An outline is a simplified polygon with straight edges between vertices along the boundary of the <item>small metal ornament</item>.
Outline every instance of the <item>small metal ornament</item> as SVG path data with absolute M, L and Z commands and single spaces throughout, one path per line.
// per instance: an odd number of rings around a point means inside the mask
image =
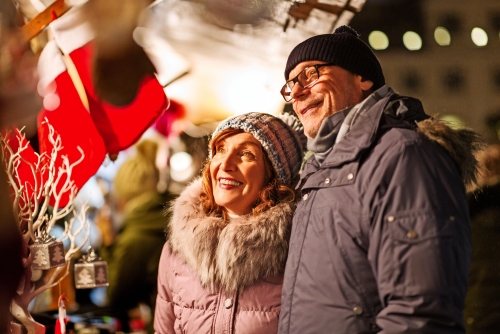
M 32 258 L 32 270 L 47 270 L 56 267 L 64 266 L 66 264 L 65 255 L 64 244 L 60 241 L 56 241 L 56 238 L 46 233 L 45 229 L 42 229 L 39 236 L 36 239 L 34 244 L 30 245 L 30 249 Z
M 88 247 L 87 255 L 83 255 L 79 262 L 74 265 L 74 273 L 75 285 L 77 289 L 83 289 L 99 287 L 104 286 L 109 286 L 108 277 L 107 262 L 103 261 L 97 257 L 92 247 Z

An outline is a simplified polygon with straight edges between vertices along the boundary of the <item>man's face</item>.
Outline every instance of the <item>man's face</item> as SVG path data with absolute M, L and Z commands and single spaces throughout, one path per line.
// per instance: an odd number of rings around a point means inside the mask
M 293 100 L 293 107 L 296 113 L 304 127 L 305 134 L 311 138 L 315 138 L 323 120 L 339 111 L 351 106 L 356 105 L 364 99 L 365 95 L 364 91 L 369 90 L 373 84 L 371 81 L 363 81 L 361 76 L 352 73 L 338 66 L 324 66 L 319 69 L 319 78 L 317 82 L 308 88 L 302 88 L 300 84 L 295 84 L 291 93 Z M 307 61 L 299 64 L 290 72 L 289 79 L 293 78 L 308 66 L 324 63 L 317 61 Z

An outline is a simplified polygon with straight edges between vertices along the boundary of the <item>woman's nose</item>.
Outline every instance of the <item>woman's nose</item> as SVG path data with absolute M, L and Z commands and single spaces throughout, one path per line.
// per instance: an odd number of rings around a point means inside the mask
M 235 158 L 234 154 L 226 154 L 223 158 L 220 165 L 222 170 L 229 171 L 234 171 L 236 168 Z

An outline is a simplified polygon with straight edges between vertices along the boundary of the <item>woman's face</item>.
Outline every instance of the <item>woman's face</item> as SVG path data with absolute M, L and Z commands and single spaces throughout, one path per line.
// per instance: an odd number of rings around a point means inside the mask
M 260 190 L 264 187 L 267 178 L 266 173 L 264 152 L 260 143 L 252 134 L 244 132 L 236 134 L 225 138 L 219 141 L 215 145 L 215 153 L 210 163 L 210 174 L 212 182 L 213 194 L 216 204 L 223 207 L 231 214 L 242 215 L 250 213 L 254 204 L 258 198 Z

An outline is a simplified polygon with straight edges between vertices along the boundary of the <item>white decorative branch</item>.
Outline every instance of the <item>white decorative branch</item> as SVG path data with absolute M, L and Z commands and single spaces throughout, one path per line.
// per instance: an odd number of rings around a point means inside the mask
M 12 302 L 11 308 L 13 316 L 26 327 L 29 334 L 38 334 L 41 326 L 35 322 L 29 313 L 28 306 L 32 299 L 41 293 L 60 283 L 69 273 L 71 258 L 76 253 L 87 243 L 90 232 L 90 224 L 86 216 L 89 206 L 86 202 L 77 211 L 73 203 L 78 191 L 77 187 L 72 179 L 74 168 L 82 162 L 85 157 L 83 150 L 79 146 L 80 157 L 72 163 L 66 155 L 61 155 L 63 144 L 61 138 L 46 118 L 42 123 L 48 130 L 48 140 L 52 147 L 51 151 L 43 154 L 30 151 L 30 145 L 22 131 L 16 131 L 15 136 L 17 150 L 12 149 L 14 143 L 9 142 L 13 139 L 12 132 L 4 133 L 0 139 L 4 164 L 13 198 L 13 211 L 20 227 L 25 243 L 25 255 L 23 261 L 25 272 L 18 290 L 18 295 Z M 32 255 L 28 253 L 29 247 L 41 235 L 42 231 L 49 234 L 59 220 L 70 216 L 65 222 L 65 229 L 60 241 L 69 240 L 69 245 L 65 255 L 66 264 L 55 269 L 48 278 L 45 284 L 34 289 L 31 280 Z M 32 180 L 22 180 L 27 176 L 19 173 L 21 167 L 31 172 Z M 34 161 L 30 161 L 25 157 L 25 153 L 34 154 Z M 67 204 L 60 208 L 63 196 L 68 196 Z M 77 236 L 84 232 L 84 239 L 77 242 Z M 61 166 L 56 166 L 57 160 L 62 162 Z M 48 205 L 53 198 L 53 206 Z

